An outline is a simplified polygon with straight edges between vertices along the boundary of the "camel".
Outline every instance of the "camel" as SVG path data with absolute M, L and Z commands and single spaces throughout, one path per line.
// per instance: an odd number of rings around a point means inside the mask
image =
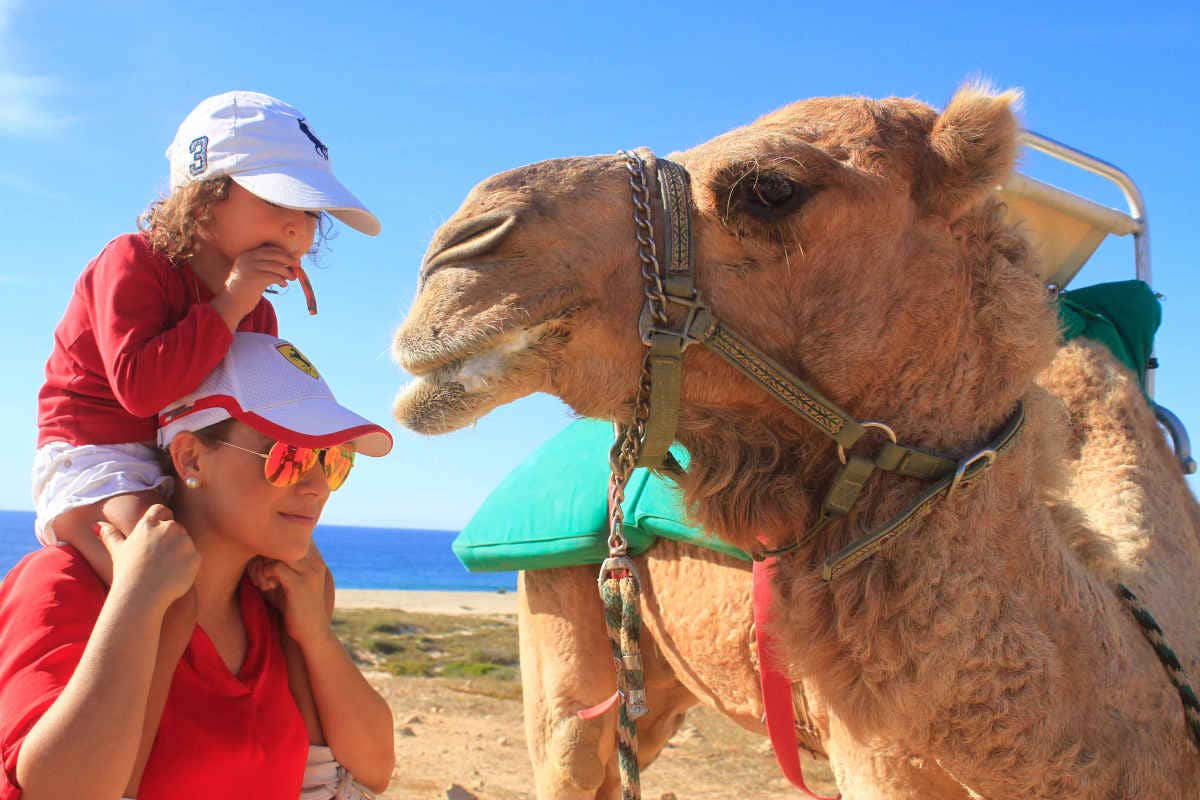
M 1057 354 L 1055 320 L 1021 234 L 1006 222 L 990 191 L 1012 168 L 1016 145 L 1015 96 L 966 87 L 940 113 L 912 99 L 823 98 L 801 101 L 671 158 L 690 172 L 698 285 L 713 314 L 859 419 L 886 421 L 902 441 L 962 458 L 981 449 L 1023 404 L 1025 428 L 971 488 L 935 504 L 918 526 L 829 582 L 820 574 L 823 559 L 859 536 L 859 527 L 892 517 L 918 492 L 918 482 L 889 475 L 873 479 L 850 518 L 804 538 L 784 557 L 775 588 L 775 636 L 845 797 L 1180 797 L 1200 776 L 1200 757 L 1188 733 L 1179 697 L 1139 626 L 1113 593 L 1117 580 L 1131 588 L 1158 619 L 1187 672 L 1196 673 L 1200 513 L 1146 404 L 1133 402 L 1128 377 L 1085 346 L 1071 350 L 1078 369 L 1055 369 L 1042 387 L 1036 381 Z M 416 303 L 394 339 L 396 357 L 417 379 L 396 399 L 395 416 L 412 429 L 434 434 L 464 426 L 499 405 L 536 391 L 551 391 L 582 415 L 631 422 L 643 347 L 635 325 L 642 297 L 625 161 L 609 156 L 554 160 L 503 173 L 480 184 L 435 236 L 423 265 Z M 822 491 L 837 468 L 828 443 L 775 399 L 704 347 L 686 352 L 678 437 L 694 458 L 681 484 L 692 519 L 742 550 L 789 545 L 815 522 Z M 708 598 L 709 619 L 741 613 L 703 585 L 692 588 L 691 608 Z M 648 732 L 671 728 L 670 714 L 646 721 Z M 526 604 L 536 600 L 529 573 L 522 578 Z M 644 735 L 652 755 L 663 733 Z M 660 670 L 647 665 L 648 686 Z
M 692 706 L 704 704 L 750 731 L 766 736 L 753 641 L 749 564 L 719 553 L 663 539 L 636 561 L 645 586 L 643 652 L 648 667 L 649 717 L 639 723 L 639 759 L 643 769 L 653 762 Z M 615 715 L 584 721 L 575 712 L 604 700 L 615 679 L 595 583 L 595 566 L 521 572 L 519 576 L 519 622 L 526 733 L 539 798 L 616 800 L 621 795 L 614 754 Z M 1090 521 L 1118 536 L 1131 515 L 1151 516 L 1171 507 L 1153 477 L 1157 469 L 1178 470 L 1163 463 L 1146 432 L 1131 422 L 1132 408 L 1145 405 L 1134 378 L 1105 350 L 1089 342 L 1075 342 L 1063 347 L 1038 382 L 1062 399 L 1071 419 L 1073 464 L 1066 471 L 1072 476 L 1063 508 L 1088 507 Z M 829 725 L 817 703 L 799 679 L 795 688 L 801 748 L 812 758 L 827 759 L 818 731 Z M 871 766 L 876 782 L 886 769 L 916 779 L 915 755 L 899 753 L 888 759 L 876 758 Z M 966 798 L 967 791 L 944 785 L 942 792 Z M 1084 556 L 1098 565 L 1105 554 L 1097 550 Z M 1125 465 L 1119 472 L 1102 468 L 1105 462 Z M 936 782 L 936 774 L 926 774 L 924 780 Z

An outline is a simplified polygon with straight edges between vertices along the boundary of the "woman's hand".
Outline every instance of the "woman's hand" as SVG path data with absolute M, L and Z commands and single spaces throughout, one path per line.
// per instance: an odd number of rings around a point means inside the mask
M 299 649 L 304 662 L 304 690 L 308 699 L 297 699 L 298 706 L 313 702 L 318 723 L 309 731 L 319 735 L 333 751 L 334 757 L 365 786 L 381 793 L 387 786 L 395 764 L 393 720 L 388 703 L 366 680 L 334 633 L 331 624 L 334 602 L 333 579 L 314 543 L 305 557 L 291 564 L 260 558 L 250 562 L 248 573 L 252 581 L 283 614 L 287 634 Z M 302 684 L 292 683 L 293 693 Z
M 97 523 L 96 531 L 112 558 L 113 564 L 112 591 L 137 596 L 163 612 L 172 607 L 172 617 L 194 618 L 195 602 L 194 583 L 199 570 L 201 558 L 185 528 L 174 520 L 173 512 L 163 504 L 151 505 L 127 538 L 114 526 L 105 522 Z
M 291 563 L 259 557 L 248 565 L 248 574 L 252 583 L 262 591 L 270 603 L 282 613 L 287 634 L 302 646 L 329 630 L 332 616 L 334 595 L 332 577 L 317 547 L 314 542 L 303 559 Z

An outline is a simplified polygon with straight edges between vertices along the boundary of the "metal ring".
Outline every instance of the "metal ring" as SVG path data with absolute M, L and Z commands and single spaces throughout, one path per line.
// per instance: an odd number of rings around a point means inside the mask
M 889 426 L 884 423 L 878 422 L 865 422 L 860 425 L 865 429 L 876 429 L 884 432 L 893 444 L 897 443 L 897 437 L 894 431 Z M 837 452 L 839 460 L 843 464 L 847 463 L 845 448 L 839 442 L 837 445 Z
M 966 472 L 972 465 L 982 460 L 986 460 L 989 467 L 995 460 L 997 456 L 996 450 L 992 449 L 985 449 L 963 460 L 957 468 L 955 474 L 947 492 L 946 499 L 949 500 L 959 488 Z

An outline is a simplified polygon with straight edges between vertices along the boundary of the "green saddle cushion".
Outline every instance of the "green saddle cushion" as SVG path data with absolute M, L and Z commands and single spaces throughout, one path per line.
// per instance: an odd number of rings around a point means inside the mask
M 1135 373 L 1144 392 L 1147 367 L 1153 351 L 1154 336 L 1161 322 L 1161 304 L 1154 292 L 1146 283 L 1137 280 L 1096 285 L 1063 292 L 1059 297 L 1058 312 L 1061 332 L 1066 342 L 1081 336 L 1105 344 L 1116 358 Z
M 567 426 L 518 466 L 493 490 L 451 545 L 455 554 L 469 571 L 498 571 L 545 568 L 601 563 L 608 555 L 607 489 L 609 472 L 608 454 L 614 438 L 612 423 L 584 418 Z M 680 493 L 674 483 L 643 468 L 635 470 L 627 483 L 624 504 L 624 534 L 634 555 L 645 552 L 658 537 L 688 541 L 746 559 L 746 555 L 685 522 Z M 671 451 L 686 465 L 687 453 L 677 445 Z
M 586 419 L 572 423 L 514 469 L 488 497 L 452 544 L 455 554 L 469 571 L 508 571 L 601 563 L 607 556 L 607 516 L 608 454 L 614 438 L 612 423 Z M 1142 281 L 1126 281 L 1063 292 L 1059 300 L 1060 327 L 1065 341 L 1081 336 L 1104 343 L 1143 383 L 1162 309 L 1151 288 Z M 643 553 L 660 537 L 696 544 L 747 561 L 749 556 L 687 522 L 679 489 L 669 478 L 638 468 L 627 483 L 624 504 L 624 532 L 632 555 Z M 687 453 L 677 444 L 671 451 L 684 467 L 688 461 Z

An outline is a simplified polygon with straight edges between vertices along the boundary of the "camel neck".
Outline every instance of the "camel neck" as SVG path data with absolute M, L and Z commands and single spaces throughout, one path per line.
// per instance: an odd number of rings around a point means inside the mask
M 1047 428 L 1057 424 L 1048 403 L 1032 399 L 1023 436 L 969 492 L 939 503 L 920 525 L 830 583 L 822 579 L 819 566 L 825 557 L 859 533 L 859 519 L 853 517 L 783 557 L 774 596 L 778 636 L 794 672 L 812 683 L 854 735 L 898 737 L 919 752 L 953 752 L 962 762 L 943 766 L 986 795 L 980 776 L 995 774 L 996 738 L 980 737 L 977 751 L 971 742 L 948 748 L 939 738 L 953 734 L 935 727 L 936 719 L 962 720 L 965 725 L 1012 725 L 1013 739 L 1003 738 L 1017 753 L 1033 719 L 1052 719 L 1044 733 L 1067 744 L 1075 731 L 1102 727 L 1099 711 L 1080 707 L 1074 680 L 1107 667 L 1113 632 L 1103 627 L 1116 600 L 1071 554 L 1043 497 L 1051 478 L 1042 474 Z M 864 498 L 862 516 L 874 523 L 904 507 L 920 483 L 884 474 Z M 776 511 L 786 508 L 785 494 L 800 508 L 820 495 L 785 481 L 786 457 L 775 482 L 758 475 L 758 482 L 772 485 Z M 717 503 L 726 504 L 733 494 L 698 496 L 693 486 L 689 499 L 703 524 Z M 776 539 L 794 536 L 799 526 L 778 520 L 765 534 Z M 970 700 L 972 687 L 1012 694 Z M 996 675 L 1012 681 L 1006 690 Z

